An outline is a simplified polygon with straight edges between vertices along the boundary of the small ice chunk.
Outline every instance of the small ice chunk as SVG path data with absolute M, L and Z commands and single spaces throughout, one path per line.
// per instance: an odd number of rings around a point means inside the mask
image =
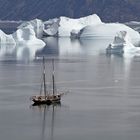
M 126 31 L 120 31 L 114 38 L 114 39 L 113 43 L 109 44 L 109 45 L 106 50 L 108 54 L 109 53 L 114 53 L 112 54 L 119 53 L 119 54 L 126 53 L 135 53 L 139 51 L 140 51 L 140 48 L 136 47 L 131 43 L 131 39 Z

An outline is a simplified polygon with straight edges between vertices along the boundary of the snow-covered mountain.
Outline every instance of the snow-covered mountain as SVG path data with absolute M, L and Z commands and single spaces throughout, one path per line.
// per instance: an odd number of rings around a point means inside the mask
M 36 18 L 43 19 L 41 20 L 46 20 L 52 18 L 63 16 L 65 16 L 73 18 L 77 18 L 95 13 L 99 15 L 104 22 L 114 22 L 118 21 L 120 22 L 136 20 L 134 21 L 140 21 L 140 15 L 139 17 L 140 9 L 140 1 L 138 0 L 0 0 L 0 19 L 5 20 L 30 20 Z

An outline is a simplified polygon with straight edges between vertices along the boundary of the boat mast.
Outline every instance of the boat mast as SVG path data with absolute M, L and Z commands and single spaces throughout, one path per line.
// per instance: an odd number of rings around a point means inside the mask
M 45 59 L 43 55 L 43 79 L 44 89 L 44 93 L 45 97 L 47 93 L 46 90 L 46 80 L 45 76 L 46 78 L 45 73 Z
M 52 76 L 53 84 L 53 96 L 55 93 L 55 85 L 54 72 L 54 60 L 52 60 L 53 70 Z

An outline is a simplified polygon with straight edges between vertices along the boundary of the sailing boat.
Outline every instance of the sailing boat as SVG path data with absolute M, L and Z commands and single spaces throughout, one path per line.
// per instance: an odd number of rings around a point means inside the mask
M 55 77 L 54 64 L 54 60 L 52 61 L 53 63 L 52 62 L 53 66 L 52 79 L 52 93 L 48 93 L 46 89 L 46 80 L 45 65 L 45 59 L 43 55 L 43 71 L 42 76 L 43 74 L 43 80 L 41 84 L 41 86 L 40 95 L 34 96 L 31 97 L 31 98 L 35 105 L 36 103 L 36 105 L 45 104 L 50 105 L 56 103 L 60 103 L 61 99 L 61 96 L 65 93 L 58 93 L 55 88 Z M 43 96 L 42 94 L 42 90 L 44 87 Z

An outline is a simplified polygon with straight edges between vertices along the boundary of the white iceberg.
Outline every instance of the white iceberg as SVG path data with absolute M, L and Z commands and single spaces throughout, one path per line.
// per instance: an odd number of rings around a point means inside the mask
M 41 37 L 43 34 L 43 23 L 39 20 L 36 19 L 29 22 L 25 22 L 19 26 L 17 31 L 12 34 L 8 35 L 4 33 L 4 32 L 0 30 L 0 56 L 9 55 L 15 54 L 13 55 L 16 56 L 17 59 L 19 59 L 23 58 L 24 55 L 26 58 L 33 59 L 37 50 L 42 49 L 46 44 L 42 40 L 37 38 L 37 37 Z M 26 54 L 28 55 L 25 55 Z
M 46 33 L 46 35 L 58 35 L 60 37 L 70 37 L 71 35 L 71 31 L 76 30 L 76 31 L 80 31 L 83 27 L 90 25 L 94 25 L 95 27 L 95 25 L 100 24 L 102 23 L 100 18 L 95 14 L 85 17 L 83 17 L 78 19 L 74 19 L 66 17 L 63 17 L 52 19 L 48 21 L 44 22 L 44 33 Z
M 44 26 L 43 21 L 38 19 L 35 19 L 30 21 L 24 22 L 19 26 L 18 25 L 18 29 L 23 29 L 29 26 L 32 28 L 33 28 L 34 31 L 37 38 L 42 38 Z
M 106 23 L 102 24 L 94 25 L 87 26 L 80 31 L 80 38 L 92 38 L 90 39 L 98 37 L 103 38 L 109 38 L 113 40 L 113 39 L 116 34 L 117 33 L 121 31 L 125 31 L 129 34 L 131 39 L 132 39 L 133 42 L 140 40 L 140 34 L 136 31 L 129 27 L 123 24 L 117 23 Z
M 73 19 L 65 17 L 60 17 L 60 21 L 59 25 L 60 25 L 58 33 L 59 36 L 62 37 L 60 36 L 70 37 L 70 34 L 72 30 L 79 30 L 79 31 L 84 27 L 89 25 L 93 25 L 94 26 L 102 23 L 99 17 L 95 14 L 93 15 L 89 15 L 91 16 L 84 17 L 77 19 Z
M 12 35 L 17 45 L 24 45 L 22 44 L 29 45 L 39 45 L 43 47 L 44 45 L 45 47 L 45 43 L 41 40 L 37 38 L 36 37 L 35 33 L 31 25 L 29 25 L 23 28 L 19 29 L 14 33 Z
M 16 43 L 13 37 L 11 36 L 13 35 L 9 35 L 5 34 L 1 29 L 0 31 L 0 44 L 3 45 L 1 44 L 5 44 L 9 45 L 7 44 L 14 45 L 14 47 Z
M 117 32 L 123 31 L 127 31 L 132 39 L 132 41 L 140 40 L 140 36 L 138 32 L 137 32 L 131 28 L 123 24 L 117 23 L 103 23 L 99 17 L 95 14 L 89 16 L 76 19 L 74 19 L 66 17 L 55 18 L 44 22 L 44 27 L 43 31 L 44 35 L 49 36 L 67 37 L 76 38 L 82 38 L 87 39 L 85 38 L 90 38 L 92 39 L 97 37 L 104 38 L 108 38 L 113 39 Z
M 42 48 L 46 45 L 45 44 L 41 39 L 43 35 L 50 36 L 67 37 L 76 38 L 80 39 L 80 41 L 84 39 L 94 39 L 96 40 L 97 38 L 101 39 L 105 39 L 110 38 L 112 41 L 115 35 L 115 38 L 113 42 L 110 47 L 112 49 L 116 49 L 123 52 L 125 48 L 126 49 L 125 51 L 134 49 L 132 50 L 136 50 L 134 44 L 135 43 L 140 40 L 140 34 L 136 31 L 129 27 L 123 24 L 117 23 L 103 23 L 99 17 L 95 14 L 89 16 L 76 19 L 74 19 L 66 17 L 55 18 L 44 22 L 38 19 L 33 20 L 26 22 L 24 22 L 19 26 L 17 31 L 11 35 L 6 35 L 4 32 L 0 31 L 0 43 L 3 44 L 12 44 L 17 45 L 17 51 L 18 49 L 17 55 L 18 57 L 23 56 L 20 54 L 24 54 L 21 52 L 27 52 L 29 49 L 28 53 L 29 52 L 33 51 L 33 55 L 35 54 L 35 50 Z M 128 39 L 128 33 L 129 35 L 132 41 L 128 40 Z M 78 49 L 79 51 L 79 47 L 76 43 Z M 34 47 L 33 46 L 39 46 L 37 47 L 32 48 Z M 23 47 L 18 47 L 18 46 L 22 46 Z M 120 33 L 116 35 L 116 33 Z
M 6 55 L 14 55 L 17 59 L 21 59 L 25 58 L 23 56 L 26 58 L 33 59 L 37 50 L 41 49 L 45 46 L 45 42 L 44 42 L 36 37 L 36 35 L 34 29 L 32 25 L 28 25 L 19 29 L 14 33 L 9 35 L 5 34 L 4 32 L 0 30 L 0 56 L 2 57 Z

